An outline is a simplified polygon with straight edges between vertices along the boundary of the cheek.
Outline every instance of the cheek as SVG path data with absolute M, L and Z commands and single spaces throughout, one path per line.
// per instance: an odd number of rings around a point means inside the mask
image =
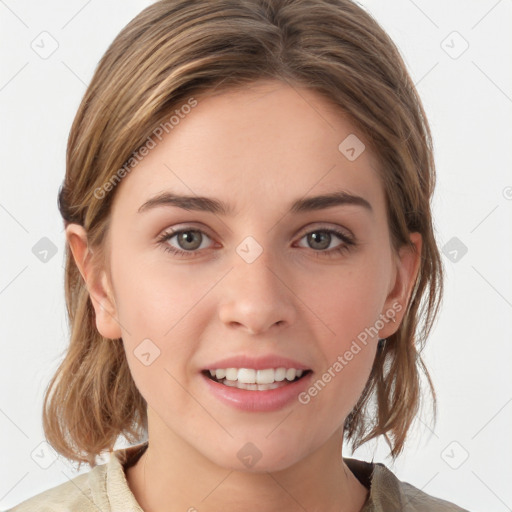
M 313 406 L 314 416 L 323 417 L 327 414 L 332 415 L 332 421 L 337 424 L 342 423 L 358 401 L 369 377 L 375 356 L 378 337 L 371 328 L 375 323 L 377 306 L 371 294 L 360 288 L 356 288 L 350 293 L 346 290 L 332 290 L 318 298 L 316 303 L 321 307 L 323 325 L 319 326 L 316 336 L 322 362 L 310 387 L 302 398 L 300 403 L 309 403 L 308 407 Z
M 157 265 L 150 262 L 136 261 L 125 258 L 113 262 L 113 280 L 115 284 L 117 314 L 123 333 L 123 341 L 127 359 L 135 382 L 142 395 L 150 404 L 157 393 L 164 387 L 168 397 L 175 394 L 178 401 L 180 388 L 175 382 L 184 382 L 187 378 L 185 372 L 200 339 L 196 333 L 198 324 L 196 320 L 201 306 L 201 300 L 209 286 L 192 277 L 189 272 L 184 271 L 184 267 L 175 267 L 172 272 L 161 263 Z
M 182 388 L 188 386 L 187 368 L 199 344 L 198 323 L 194 322 L 201 310 L 200 300 L 204 293 L 204 288 L 196 281 L 191 281 L 178 273 L 165 277 L 163 271 L 139 265 L 135 279 L 128 274 L 118 289 L 120 298 L 118 311 L 121 324 L 126 328 L 123 332 L 123 341 L 128 364 L 136 386 L 148 404 L 156 410 L 167 407 L 170 400 L 174 408 L 179 409 L 187 405 L 187 397 Z
M 322 367 L 317 374 L 312 395 L 324 395 L 324 400 L 318 401 L 329 405 L 343 417 L 348 414 L 358 400 L 370 374 L 375 356 L 378 338 L 377 322 L 382 308 L 385 288 L 384 271 L 379 268 L 379 262 L 367 261 L 363 264 L 341 269 L 336 275 L 315 280 L 316 286 L 308 292 L 306 303 L 314 305 L 313 309 L 320 322 L 315 332 L 323 362 Z
M 373 332 L 370 328 L 375 325 L 383 306 L 386 294 L 385 274 L 379 262 L 365 260 L 356 265 L 341 268 L 336 272 L 314 279 L 315 286 L 311 289 L 311 284 L 304 283 L 303 294 L 307 298 L 306 303 L 312 305 L 312 309 L 317 315 L 324 327 L 324 333 L 320 339 L 330 340 L 333 347 L 341 349 L 351 340 L 368 331 Z
M 186 324 L 188 315 L 193 312 L 195 305 L 199 303 L 210 283 L 202 281 L 193 270 L 183 265 L 170 265 L 165 260 L 165 256 L 158 254 L 158 258 L 148 257 L 142 253 L 139 257 L 133 256 L 127 256 L 121 257 L 122 251 L 118 250 L 117 259 L 113 261 L 112 270 L 116 293 L 116 308 L 120 321 L 128 332 L 128 338 L 132 338 L 134 342 L 142 336 L 162 340 L 167 339 Z M 136 251 L 127 249 L 124 254 L 128 255 Z

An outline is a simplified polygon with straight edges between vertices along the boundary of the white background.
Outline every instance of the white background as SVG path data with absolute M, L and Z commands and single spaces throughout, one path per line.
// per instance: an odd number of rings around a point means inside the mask
M 455 236 L 468 252 L 454 262 L 444 254 L 447 282 L 442 312 L 424 355 L 439 395 L 439 421 L 433 429 L 426 408 L 404 452 L 394 465 L 388 458 L 385 443 L 373 444 L 344 455 L 385 462 L 399 477 L 433 495 L 443 497 L 472 511 L 501 512 L 512 510 L 512 472 L 510 468 L 512 409 L 512 291 L 511 280 L 512 242 L 512 115 L 512 4 L 510 0 L 453 1 L 399 0 L 391 3 L 374 0 L 362 2 L 398 44 L 422 98 L 433 130 L 438 178 L 433 210 L 441 248 Z M 63 290 L 64 232 L 57 206 L 57 192 L 65 172 L 65 145 L 74 115 L 100 57 L 123 26 L 151 2 L 131 0 L 105 2 L 77 0 L 43 2 L 0 0 L 0 79 L 1 157 L 0 220 L 1 235 L 0 268 L 0 340 L 1 344 L 0 399 L 0 428 L 3 452 L 0 465 L 0 509 L 6 509 L 35 494 L 75 477 L 72 466 L 61 457 L 44 470 L 30 456 L 44 440 L 41 422 L 42 394 L 66 349 L 68 334 Z M 58 49 L 45 60 L 30 47 L 45 30 L 58 42 Z M 44 264 L 31 250 L 44 236 L 54 243 L 58 252 Z

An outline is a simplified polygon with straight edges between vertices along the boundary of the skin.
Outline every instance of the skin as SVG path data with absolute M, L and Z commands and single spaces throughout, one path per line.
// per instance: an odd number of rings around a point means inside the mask
M 404 247 L 396 254 L 391 245 L 385 207 L 385 195 L 377 173 L 378 161 L 368 148 L 354 161 L 350 161 L 337 149 L 341 141 L 356 130 L 342 114 L 315 92 L 273 81 L 203 99 L 117 187 L 108 240 L 110 268 L 96 268 L 90 261 L 83 227 L 70 224 L 65 233 L 92 298 L 98 331 L 107 338 L 122 338 L 133 379 L 148 404 L 149 449 L 127 473 L 128 485 L 145 511 L 225 510 L 268 511 L 296 509 L 359 512 L 368 493 L 342 460 L 343 423 L 362 392 L 374 360 L 378 338 L 386 338 L 398 329 L 418 270 L 421 238 L 417 232 L 410 235 L 416 251 Z M 223 356 L 244 353 L 256 356 L 275 353 L 301 361 L 320 377 L 350 346 L 360 332 L 372 325 L 395 304 L 402 306 L 395 323 L 389 321 L 307 406 L 296 402 L 276 412 L 245 412 L 223 404 L 209 393 L 198 371 Z M 237 214 L 226 216 L 165 206 L 137 214 L 138 208 L 152 196 L 167 190 L 178 193 L 214 197 L 231 204 Z M 373 213 L 355 204 L 296 214 L 287 213 L 293 200 L 340 189 L 361 196 L 371 203 Z M 202 241 L 196 238 L 196 255 L 176 256 L 164 250 L 165 245 L 186 250 L 176 237 L 159 244 L 156 239 L 170 228 L 202 230 Z M 332 251 L 345 242 L 332 235 L 330 245 L 308 240 L 307 233 L 336 229 L 353 236 L 357 243 L 340 254 Z M 159 347 L 161 355 L 146 367 L 133 352 L 146 337 Z M 249 265 L 235 249 L 249 235 L 264 249 L 261 255 Z M 236 454 L 249 441 L 263 454 L 251 469 L 243 465 Z

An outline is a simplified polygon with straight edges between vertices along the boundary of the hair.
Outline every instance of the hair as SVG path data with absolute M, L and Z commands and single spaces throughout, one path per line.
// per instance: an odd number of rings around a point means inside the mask
M 401 453 L 411 424 L 420 409 L 422 374 L 426 377 L 432 397 L 434 423 L 437 405 L 433 384 L 420 355 L 435 320 L 443 293 L 443 265 L 435 239 L 430 203 L 435 184 L 435 170 L 431 133 L 422 104 L 396 45 L 368 12 L 349 0 L 160 0 L 140 12 L 115 38 L 100 61 L 78 109 L 68 139 L 65 177 L 58 193 L 58 206 L 66 226 L 72 222 L 84 226 L 95 263 L 108 267 L 108 233 L 111 205 L 117 189 L 114 182 L 125 175 L 127 161 L 136 166 L 135 154 L 170 116 L 196 96 L 243 88 L 262 80 L 279 80 L 293 87 L 306 87 L 339 107 L 377 156 L 379 177 L 385 192 L 387 216 L 393 250 L 412 244 L 408 234 L 418 231 L 422 236 L 420 264 L 404 317 L 397 331 L 378 349 L 366 387 L 344 425 L 344 437 L 354 448 L 383 435 L 394 459 Z M 86 285 L 66 244 L 65 294 L 70 330 L 70 344 L 44 395 L 43 426 L 47 441 L 64 457 L 95 467 L 98 454 L 113 450 L 119 435 L 134 443 L 147 431 L 147 405 L 131 377 L 121 338 L 109 341 L 96 330 L 94 310 Z

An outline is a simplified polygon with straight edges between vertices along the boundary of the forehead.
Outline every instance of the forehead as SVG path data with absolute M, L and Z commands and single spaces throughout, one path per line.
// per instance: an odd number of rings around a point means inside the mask
M 268 211 L 306 196 L 323 194 L 342 189 L 352 194 L 362 196 L 371 203 L 374 211 L 384 208 L 384 195 L 377 172 L 378 162 L 360 134 L 338 108 L 317 93 L 305 88 L 292 87 L 281 82 L 269 81 L 242 88 L 194 98 L 197 102 L 161 140 L 155 138 L 153 147 L 121 182 L 116 192 L 115 209 L 131 216 L 151 197 L 168 190 L 183 195 L 196 195 L 220 198 L 231 206 L 235 215 L 253 207 Z

